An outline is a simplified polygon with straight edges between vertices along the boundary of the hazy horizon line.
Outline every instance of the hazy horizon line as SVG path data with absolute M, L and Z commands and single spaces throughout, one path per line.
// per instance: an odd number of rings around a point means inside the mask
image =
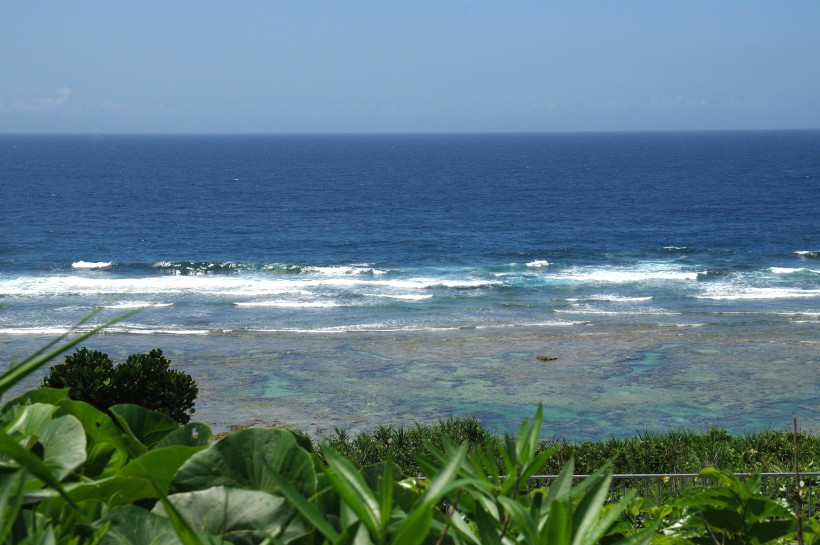
M 691 129 L 615 129 L 543 130 L 463 131 L 325 131 L 319 132 L 267 131 L 205 131 L 197 132 L 175 131 L 135 131 L 131 132 L 101 131 L 0 131 L 0 136 L 393 136 L 476 135 L 529 135 L 550 134 L 554 135 L 569 134 L 647 134 L 680 133 L 743 133 L 784 132 L 820 132 L 820 127 L 814 128 L 757 128 Z

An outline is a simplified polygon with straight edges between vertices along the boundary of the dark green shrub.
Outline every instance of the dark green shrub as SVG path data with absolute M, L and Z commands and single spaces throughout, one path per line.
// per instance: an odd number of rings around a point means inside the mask
M 73 399 L 87 402 L 104 411 L 113 405 L 128 403 L 163 412 L 181 424 L 189 422 L 191 414 L 195 411 L 194 404 L 198 391 L 195 381 L 186 373 L 169 368 L 171 361 L 164 357 L 161 349 L 154 349 L 147 353 L 130 355 L 124 363 L 114 366 L 106 354 L 81 348 L 66 358 L 66 363 L 52 367 L 44 380 L 43 386 L 58 388 L 70 388 L 69 396 Z
M 91 351 L 86 348 L 79 348 L 73 354 L 65 356 L 65 363 L 53 366 L 43 381 L 43 386 L 54 388 L 69 388 L 69 398 L 76 400 L 82 400 L 102 410 L 107 409 L 111 404 L 111 383 L 114 371 L 113 362 L 107 354 L 97 351 Z
M 124 363 L 117 366 L 112 384 L 114 398 L 120 403 L 131 403 L 153 410 L 163 412 L 182 424 L 187 423 L 194 410 L 194 401 L 198 393 L 198 388 L 190 375 L 177 370 L 169 369 L 170 361 L 164 356 L 161 349 L 154 349 L 147 353 L 130 355 Z

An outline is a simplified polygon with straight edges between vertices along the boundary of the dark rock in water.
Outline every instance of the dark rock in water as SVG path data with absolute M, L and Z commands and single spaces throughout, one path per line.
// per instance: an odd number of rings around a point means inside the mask
M 542 355 L 540 355 L 536 358 L 540 361 L 544 362 L 557 360 L 559 358 L 550 356 Z

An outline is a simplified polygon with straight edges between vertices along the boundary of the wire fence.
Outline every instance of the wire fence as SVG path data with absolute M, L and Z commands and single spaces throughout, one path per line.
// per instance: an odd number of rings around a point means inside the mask
M 707 479 L 702 479 L 697 473 L 677 474 L 615 474 L 610 485 L 610 500 L 614 501 L 633 489 L 640 495 L 655 502 L 659 505 L 680 496 L 688 488 L 709 486 L 713 483 Z M 761 473 L 761 493 L 771 498 L 785 500 L 793 509 L 795 506 L 795 475 L 791 473 Z M 809 517 L 820 512 L 820 472 L 800 473 L 800 488 L 804 514 Z M 559 475 L 535 475 L 530 479 L 537 486 L 550 485 Z M 581 480 L 589 477 L 589 475 L 574 475 L 572 479 Z M 753 473 L 736 473 L 742 479 L 750 477 Z

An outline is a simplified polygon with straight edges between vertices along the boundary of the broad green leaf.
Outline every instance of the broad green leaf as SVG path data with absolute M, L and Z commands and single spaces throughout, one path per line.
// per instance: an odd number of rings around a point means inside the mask
M 38 438 L 40 432 L 52 419 L 57 407 L 51 404 L 39 403 L 34 403 L 27 405 L 12 406 L 6 416 L 6 424 L 3 426 L 7 433 L 14 436 L 23 436 L 32 435 Z
M 275 471 L 271 471 L 270 477 L 275 483 L 278 488 L 277 492 L 286 498 L 290 503 L 311 525 L 322 533 L 326 538 L 335 543 L 339 541 L 340 536 L 328 521 L 328 513 L 322 513 L 289 482 Z
M 154 411 L 132 404 L 119 404 L 109 408 L 110 412 L 123 429 L 131 434 L 134 439 L 149 449 L 159 442 L 166 436 L 179 428 L 179 424 L 168 416 L 160 412 Z
M 86 437 L 83 431 L 81 423 L 74 417 L 70 415 L 65 415 L 53 419 L 40 434 L 40 441 L 43 446 L 43 461 L 56 477 L 61 480 L 86 461 Z
M 180 541 L 184 545 L 202 545 L 209 541 L 196 533 L 188 521 L 168 499 L 166 495 L 160 495 L 160 503 L 157 507 L 162 508 L 170 521 Z M 159 488 L 155 487 L 158 493 Z
M 163 439 L 154 446 L 154 448 L 160 448 L 177 445 L 194 447 L 203 446 L 208 446 L 213 435 L 211 428 L 205 424 L 201 423 L 188 423 L 166 435 Z
M 3 415 L 15 406 L 24 406 L 36 403 L 42 403 L 52 405 L 58 405 L 63 400 L 68 398 L 69 388 L 60 389 L 40 387 L 29 390 L 21 395 L 5 403 L 0 411 Z
M 742 530 L 744 526 L 744 521 L 740 514 L 735 511 L 730 509 L 714 508 L 706 508 L 701 510 L 701 513 L 707 522 L 713 529 L 716 528 L 733 532 L 738 532 Z
M 735 491 L 744 486 L 736 475 L 721 471 L 712 467 L 707 467 L 700 471 L 699 476 L 703 479 L 710 479 L 720 486 Z
M 259 543 L 266 538 L 274 538 L 284 543 L 290 542 L 306 534 L 307 529 L 286 502 L 284 498 L 254 490 L 242 490 L 218 486 L 209 489 L 170 495 L 167 499 L 176 509 L 181 516 L 188 521 L 196 533 L 213 535 L 239 545 L 250 545 Z M 166 509 L 162 503 L 153 508 L 156 513 L 165 515 Z
M 43 462 L 57 479 L 61 480 L 86 461 L 86 436 L 78 419 L 70 415 L 53 417 L 57 407 L 53 405 L 36 403 L 26 406 L 16 407 L 10 412 L 15 416 L 4 431 L 30 449 L 36 442 L 41 445 Z
M 746 520 L 747 524 L 751 522 L 755 522 L 773 517 L 794 518 L 794 514 L 786 506 L 775 500 L 760 496 L 752 496 L 745 503 Z
M 292 484 L 304 496 L 310 498 L 316 493 L 316 476 L 311 458 L 308 452 L 298 446 L 292 434 L 288 430 L 265 428 L 251 428 L 232 433 L 191 457 L 178 471 L 172 482 L 172 490 L 179 492 L 201 490 L 215 486 L 222 486 L 270 492 L 276 492 L 278 487 L 271 475 L 276 472 Z
M 144 478 L 118 475 L 108 478 L 87 482 L 66 484 L 65 489 L 69 497 L 78 504 L 88 500 L 94 500 L 110 507 L 114 507 L 133 503 L 140 500 L 150 498 L 158 498 L 158 494 L 150 480 Z
M 22 467 L 54 489 L 70 503 L 76 507 L 72 500 L 68 497 L 64 489 L 60 483 L 41 459 L 29 450 L 23 447 L 13 438 L 7 434 L 4 430 L 0 429 L 0 454 L 5 454 L 15 461 Z
M 776 539 L 786 537 L 794 532 L 796 525 L 796 519 L 792 518 L 787 520 L 771 520 L 758 522 L 751 525 L 748 530 L 748 536 L 757 540 L 758 543 L 767 543 Z
M 674 505 L 678 508 L 682 509 L 687 507 L 702 508 L 710 507 L 715 508 L 738 509 L 738 502 L 736 497 L 731 491 L 726 488 L 720 487 L 711 487 L 707 488 L 691 488 L 686 490 L 680 498 L 674 500 Z
M 87 449 L 88 459 L 82 470 L 85 477 L 104 478 L 113 475 L 118 470 L 125 465 L 129 457 L 135 457 L 145 451 L 145 447 L 116 424 L 110 416 L 87 403 L 68 399 L 64 399 L 59 404 L 57 415 L 69 414 L 75 417 L 80 421 L 89 440 Z
M 130 456 L 135 457 L 146 449 L 143 445 L 117 425 L 110 415 L 85 402 L 66 399 L 60 402 L 57 414 L 71 414 L 80 420 L 86 433 L 93 442 L 107 443 L 111 444 L 116 448 L 125 452 Z
M 167 517 L 156 514 L 134 505 L 124 505 L 113 509 L 103 518 L 95 523 L 95 527 L 101 527 L 107 524 L 111 524 L 98 545 L 179 545 L 180 541 L 171 522 Z
M 171 446 L 151 450 L 131 461 L 122 469 L 122 475 L 126 476 L 153 479 L 163 493 L 167 494 L 171 483 L 178 469 L 196 453 L 202 451 L 205 447 Z

